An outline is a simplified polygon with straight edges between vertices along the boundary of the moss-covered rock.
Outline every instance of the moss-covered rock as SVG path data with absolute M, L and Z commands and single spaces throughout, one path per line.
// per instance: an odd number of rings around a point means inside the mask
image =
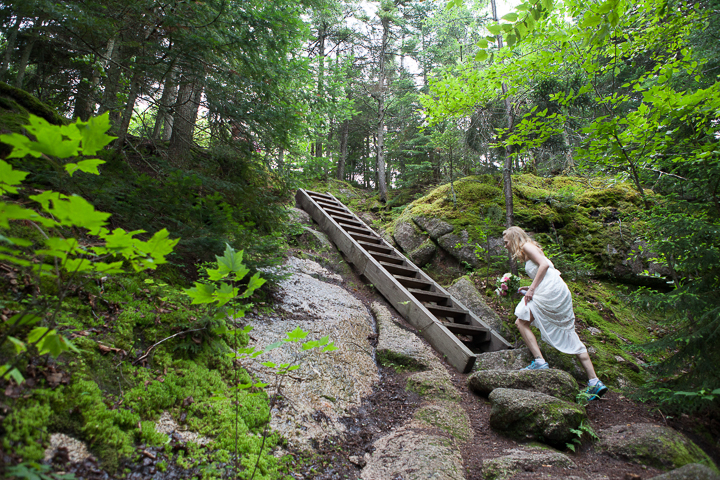
M 516 371 L 486 370 L 476 372 L 469 377 L 467 382 L 470 389 L 480 395 L 487 396 L 497 388 L 502 388 L 524 390 L 547 394 L 570 402 L 574 401 L 578 391 L 578 386 L 575 380 L 567 373 L 560 370 L 548 369 L 546 370 L 520 370 Z
M 571 430 L 576 430 L 586 418 L 585 410 L 581 406 L 541 393 L 513 389 L 497 388 L 489 395 L 492 406 L 490 420 L 490 426 L 500 433 L 514 439 L 521 440 L 539 440 L 552 446 L 563 447 L 578 436 Z
M 703 464 L 717 473 L 717 468 L 711 459 L 696 444 L 679 432 L 665 426 L 647 423 L 635 423 L 627 425 L 619 425 L 607 428 L 599 432 L 600 440 L 596 447 L 597 451 L 616 458 L 640 464 L 648 465 L 665 470 L 677 468 L 687 464 L 696 463 Z
M 550 466 L 568 469 L 576 467 L 575 463 L 566 455 L 550 449 L 545 450 L 539 449 L 526 450 L 518 449 L 513 449 L 510 454 L 495 458 L 483 461 L 482 470 L 482 475 L 485 480 L 502 480 L 510 478 L 519 473 L 525 471 L 534 471 L 544 466 Z
M 493 329 L 499 332 L 501 329 L 502 323 L 496 312 L 487 305 L 479 291 L 475 287 L 473 283 L 468 277 L 464 276 L 459 279 L 451 286 L 447 289 L 449 293 Z
M 0 81 L 0 96 L 10 99 L 15 103 L 9 106 L 7 100 L 0 103 L 1 107 L 7 109 L 15 109 L 20 105 L 26 112 L 42 118 L 54 125 L 62 125 L 68 123 L 68 120 L 59 115 L 55 110 L 48 106 L 26 91 L 13 87 Z
M 429 218 L 422 216 L 415 216 L 412 220 L 422 229 L 428 232 L 428 233 L 432 239 L 437 240 L 442 236 L 452 232 L 455 228 L 448 223 L 436 218 Z
M 720 475 L 712 469 L 704 465 L 694 463 L 692 464 L 687 464 L 682 467 L 675 469 L 663 474 L 654 477 L 650 480 L 720 480 Z
M 422 407 L 415 412 L 415 419 L 420 421 L 426 424 L 443 430 L 456 439 L 461 442 L 466 442 L 472 439 L 473 433 L 468 415 L 462 407 L 458 403 L 452 402 L 439 402 L 432 404 L 426 405 Z
M 393 236 L 395 240 L 402 250 L 407 253 L 411 252 L 417 249 L 426 241 L 427 237 L 421 233 L 413 223 L 408 221 L 400 221 L 395 226 Z
M 504 350 L 493 352 L 487 352 L 478 354 L 473 370 L 475 371 L 486 370 L 518 370 L 529 365 L 533 358 L 526 346 L 518 349 Z
M 459 401 L 461 396 L 452 383 L 447 373 L 442 369 L 433 369 L 427 371 L 416 373 L 410 376 L 407 380 L 407 384 L 406 388 L 432 400 L 444 400 Z

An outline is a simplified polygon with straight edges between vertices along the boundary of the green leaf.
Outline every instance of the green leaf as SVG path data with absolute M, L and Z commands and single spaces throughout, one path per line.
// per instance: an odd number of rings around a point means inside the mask
M 203 304 L 212 303 L 216 301 L 215 297 L 213 295 L 216 289 L 215 285 L 205 284 L 195 282 L 195 286 L 192 288 L 184 290 L 184 293 L 192 299 L 191 304 Z
M 50 331 L 50 329 L 46 327 L 37 327 L 31 331 L 28 335 L 26 340 L 28 344 L 34 344 Z
M 241 280 L 249 271 L 242 262 L 243 256 L 243 251 L 236 252 L 229 244 L 226 244 L 226 248 L 223 256 L 216 256 L 218 269 L 214 270 L 208 270 L 209 279 L 216 281 L 226 277 L 232 273 L 235 273 L 234 280 Z
M 19 192 L 17 188 L 29 173 L 22 171 L 13 169 L 11 165 L 0 159 L 0 194 L 7 193 L 15 194 Z
M 280 341 L 279 341 L 272 343 L 265 347 L 264 352 L 268 352 L 283 345 L 283 343 L 281 339 Z
M 475 61 L 480 62 L 487 60 L 488 56 L 489 56 L 486 50 L 480 50 L 476 53 L 475 57 Z
M 489 43 L 487 39 L 483 38 L 484 39 L 480 39 L 476 44 L 477 47 L 482 49 L 486 49 L 488 47 Z
M 12 366 L 8 364 L 0 366 L 0 378 L 7 379 L 11 378 L 15 380 L 20 385 L 25 379 L 17 368 L 12 368 L 12 370 L 8 371 Z
M 511 12 L 500 18 L 509 22 L 516 22 L 518 18 L 518 16 L 516 13 L 512 12 Z
M 322 350 L 323 353 L 335 351 L 340 349 L 334 345 L 334 342 L 330 342 L 327 346 L 325 346 Z
M 81 134 L 82 146 L 82 153 L 85 155 L 96 155 L 98 151 L 118 137 L 109 136 L 104 133 L 110 129 L 111 125 L 109 117 L 109 112 L 105 112 L 104 114 L 91 118 L 86 122 L 77 121 L 77 128 Z
M 86 228 L 92 234 L 97 234 L 106 223 L 106 220 L 110 217 L 109 213 L 100 212 L 95 210 L 94 206 L 81 197 L 74 195 L 68 197 L 57 192 L 47 191 L 39 195 L 30 196 L 31 199 L 40 203 L 45 211 L 50 214 L 59 221 L 61 225 Z
M 291 332 L 287 333 L 288 338 L 283 340 L 288 342 L 290 341 L 295 342 L 296 342 L 301 340 L 307 337 L 309 333 L 304 331 L 299 327 L 297 327 Z
M 256 289 L 261 287 L 267 281 L 259 277 L 260 273 L 258 272 L 252 276 L 250 280 L 247 288 L 245 292 L 243 293 L 242 298 L 246 298 L 250 296 Z
M 302 344 L 302 350 L 308 350 L 316 347 L 319 346 L 319 342 L 317 341 L 309 341 Z
M 261 362 L 261 364 L 269 368 L 275 368 L 278 366 L 273 362 L 268 361 L 266 362 Z
M 486 27 L 488 31 L 494 35 L 498 35 L 501 33 L 502 29 L 499 24 L 494 23 L 496 24 L 490 24 Z
M 8 340 L 13 344 L 15 348 L 16 354 L 19 354 L 27 350 L 24 342 L 14 337 L 10 336 L 7 336 Z
M 8 320 L 8 324 L 13 325 L 22 326 L 29 325 L 33 325 L 37 323 L 41 320 L 41 317 L 33 314 L 25 314 L 19 313 L 14 315 Z
M 71 163 L 65 164 L 65 168 L 71 177 L 75 171 L 80 170 L 84 172 L 99 175 L 99 171 L 97 167 L 102 164 L 106 163 L 105 161 L 97 159 L 90 159 L 75 163 Z
M 213 296 L 216 300 L 218 302 L 218 306 L 222 306 L 226 304 L 237 296 L 239 292 L 239 288 L 233 288 L 232 285 L 223 282 L 220 283 L 220 287 L 213 292 Z

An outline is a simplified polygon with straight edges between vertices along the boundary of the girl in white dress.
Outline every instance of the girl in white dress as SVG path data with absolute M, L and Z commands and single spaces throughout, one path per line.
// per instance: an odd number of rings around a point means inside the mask
M 598 379 L 585 346 L 580 340 L 574 328 L 575 319 L 571 293 L 552 263 L 544 254 L 539 244 L 533 240 L 520 227 L 511 227 L 503 232 L 503 239 L 505 246 L 514 258 L 526 261 L 526 271 L 533 281 L 530 287 L 523 287 L 518 291 L 525 295 L 516 308 L 515 313 L 517 317 L 516 324 L 525 343 L 535 359 L 525 370 L 548 369 L 549 365 L 544 359 L 530 325 L 537 327 L 544 341 L 563 353 L 577 355 L 589 378 L 587 392 L 592 400 L 604 395 L 609 389 Z

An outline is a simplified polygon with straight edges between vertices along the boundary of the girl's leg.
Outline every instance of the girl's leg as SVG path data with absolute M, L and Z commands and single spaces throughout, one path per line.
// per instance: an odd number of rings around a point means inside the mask
M 532 312 L 530 321 L 523 320 L 518 318 L 515 323 L 520 331 L 521 337 L 535 359 L 542 359 L 544 360 L 538 344 L 537 340 L 530 327 L 530 323 L 533 321 Z
M 588 376 L 589 380 L 597 378 L 597 376 L 590 358 L 589 354 L 586 352 L 577 355 L 580 362 L 586 371 Z

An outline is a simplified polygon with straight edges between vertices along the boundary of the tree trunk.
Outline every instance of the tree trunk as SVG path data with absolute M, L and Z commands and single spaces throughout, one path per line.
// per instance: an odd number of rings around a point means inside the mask
M 79 118 L 83 121 L 87 121 L 92 116 L 94 109 L 94 102 L 91 101 L 92 91 L 92 83 L 94 71 L 89 65 L 81 70 L 82 76 L 77 88 L 73 111 L 73 118 L 75 119 Z
M 193 135 L 201 98 L 203 87 L 198 78 L 191 78 L 185 77 L 181 80 L 176 104 L 174 108 L 175 112 L 174 125 L 169 147 L 168 153 L 171 159 L 177 163 L 181 164 L 189 158 L 190 150 L 193 144 Z
M 340 180 L 344 180 L 345 174 L 345 165 L 347 157 L 347 148 L 349 132 L 349 120 L 345 120 L 342 124 L 341 128 L 340 137 L 340 157 L 338 162 L 337 177 Z
M 512 183 L 512 150 L 510 146 L 505 146 L 505 155 L 503 167 L 503 188 L 505 200 L 506 214 L 506 229 L 514 225 Z M 514 121 L 512 107 L 507 94 L 508 89 L 506 84 L 502 81 L 502 90 L 507 118 L 508 129 L 508 133 L 512 132 Z M 498 18 L 495 0 L 490 0 L 494 21 L 497 22 Z M 517 274 L 517 264 L 510 254 L 509 255 L 511 270 L 513 274 Z M 502 34 L 497 35 L 498 49 L 502 49 L 503 45 Z
M 99 114 L 109 111 L 110 119 L 113 125 L 117 126 L 120 118 L 120 112 L 117 97 L 118 92 L 120 88 L 121 70 L 119 63 L 121 56 L 121 46 L 115 41 L 111 41 L 108 45 L 109 52 L 107 56 L 108 72 L 104 82 L 105 86 L 100 104 Z
M 15 48 L 16 41 L 20 25 L 25 18 L 22 16 L 18 16 L 14 25 L 12 26 L 7 38 L 7 43 L 3 60 L 2 67 L 0 67 L 0 80 L 3 80 L 9 68 L 10 62 L 12 58 L 12 54 Z
M 158 111 L 153 131 L 153 138 L 165 141 L 169 140 L 172 134 L 173 120 L 173 116 L 170 111 L 170 109 L 177 99 L 177 69 L 174 64 L 170 70 L 165 81 Z
M 377 133 L 376 150 L 378 182 L 377 186 L 379 193 L 379 200 L 384 204 L 387 200 L 387 189 L 385 173 L 384 139 L 385 133 L 385 85 L 386 81 L 385 62 L 385 56 L 388 44 L 389 28 L 389 19 L 386 17 L 381 17 L 381 21 L 383 28 L 381 48 L 379 55 L 379 72 L 377 98 L 378 107 L 377 122 Z
M 37 37 L 32 30 L 29 34 L 28 42 L 23 49 L 20 61 L 17 69 L 18 71 L 15 84 L 16 88 L 22 89 L 25 74 L 32 50 L 37 39 Z
M 318 84 L 317 88 L 319 101 L 322 102 L 324 93 L 324 75 L 325 39 L 327 34 L 326 27 L 324 24 L 318 28 Z M 322 158 L 323 154 L 323 141 L 322 134 L 318 133 L 316 141 L 315 152 L 316 158 Z
M 115 144 L 116 151 L 120 152 L 125 142 L 127 135 L 127 133 L 134 109 L 135 104 L 140 91 L 142 76 L 141 71 L 136 71 L 133 75 L 131 83 L 131 86 L 127 101 L 117 135 L 118 137 Z

